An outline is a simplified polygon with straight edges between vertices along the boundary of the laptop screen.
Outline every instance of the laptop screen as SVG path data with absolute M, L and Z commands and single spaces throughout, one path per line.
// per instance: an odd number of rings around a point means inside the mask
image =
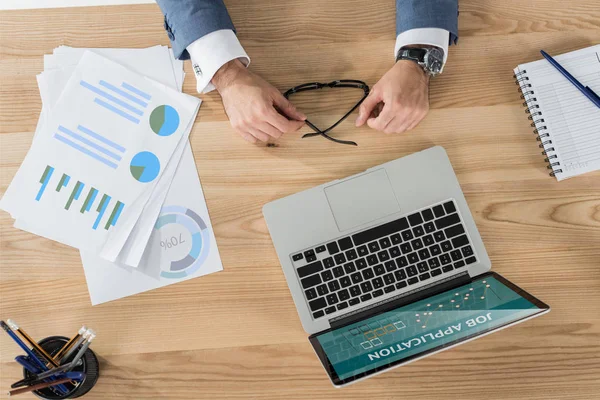
M 546 305 L 496 274 L 490 273 L 474 280 L 470 283 L 370 317 L 348 325 L 313 335 L 310 340 L 335 385 L 342 385 L 448 347 L 542 312 L 548 309 Z

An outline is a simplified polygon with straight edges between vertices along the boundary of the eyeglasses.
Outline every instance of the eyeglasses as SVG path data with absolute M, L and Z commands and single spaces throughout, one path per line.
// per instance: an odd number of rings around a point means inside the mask
M 336 143 L 357 146 L 357 142 L 335 139 L 327 134 L 348 117 L 351 113 L 359 107 L 361 103 L 365 100 L 369 93 L 369 87 L 365 82 L 358 80 L 337 80 L 327 83 L 322 83 L 316 82 L 303 84 L 290 89 L 283 94 L 286 99 L 294 93 L 325 88 L 351 88 L 362 89 L 364 92 L 363 96 L 349 111 L 336 122 L 325 130 L 320 129 L 307 119 L 305 123 L 316 132 L 310 133 L 303 135 L 303 138 L 317 136 L 321 136 Z

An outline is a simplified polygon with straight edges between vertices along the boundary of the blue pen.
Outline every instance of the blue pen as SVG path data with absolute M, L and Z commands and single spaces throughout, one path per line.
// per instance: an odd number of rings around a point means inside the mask
M 589 86 L 585 86 L 581 83 L 575 78 L 566 70 L 553 58 L 548 54 L 545 51 L 541 50 L 541 54 L 545 57 L 547 61 L 566 77 L 569 81 L 587 97 L 600 109 L 600 98 Z
M 20 355 L 16 357 L 15 356 L 15 361 L 25 368 L 26 369 L 31 373 L 34 374 L 38 374 L 40 373 L 40 369 L 31 362 L 30 361 L 27 357 Z

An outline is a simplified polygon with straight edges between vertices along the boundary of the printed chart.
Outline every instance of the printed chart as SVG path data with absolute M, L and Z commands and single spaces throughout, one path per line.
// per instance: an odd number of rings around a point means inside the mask
M 121 83 L 120 88 L 101 79 L 97 86 L 83 80 L 81 80 L 80 85 L 89 90 L 98 96 L 94 100 L 95 103 L 105 109 L 125 119 L 136 124 L 140 123 L 140 119 L 144 114 L 145 110 L 148 106 L 148 102 L 152 97 L 148 94 L 125 82 Z
M 130 164 L 130 170 L 133 177 L 139 182 L 146 183 L 153 181 L 160 174 L 160 162 L 156 155 L 150 152 L 145 151 L 139 153 L 134 156 Z
M 161 105 L 153 110 L 150 116 L 150 125 L 152 130 L 159 136 L 169 136 L 176 132 L 177 128 L 179 127 L 180 119 L 178 112 L 172 107 L 168 105 Z
M 59 141 L 81 153 L 113 169 L 117 168 L 126 149 L 122 146 L 91 130 L 81 125 L 78 126 L 76 130 L 70 130 L 60 124 L 53 136 L 55 139 Z

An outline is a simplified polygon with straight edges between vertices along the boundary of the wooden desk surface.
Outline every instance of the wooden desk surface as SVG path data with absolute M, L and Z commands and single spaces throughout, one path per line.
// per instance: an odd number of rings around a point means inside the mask
M 100 333 L 92 348 L 101 356 L 102 377 L 88 399 L 349 399 L 376 398 L 453 399 L 593 399 L 600 394 L 600 172 L 558 183 L 549 177 L 511 75 L 516 64 L 538 59 L 540 47 L 554 55 L 599 43 L 600 37 L 600 9 L 596 0 L 570 2 L 562 0 L 462 0 L 460 18 L 460 45 L 452 48 L 444 74 L 432 82 L 430 115 L 417 129 L 406 135 L 388 136 L 345 122 L 334 134 L 359 141 L 359 148 L 343 147 L 318 138 L 301 140 L 298 134 L 288 135 L 274 147 L 249 145 L 231 130 L 217 94 L 206 95 L 191 139 L 225 269 L 219 273 L 91 308 L 78 251 L 12 228 L 10 216 L 0 212 L 0 317 L 16 319 L 33 337 L 73 334 L 84 322 Z M 303 332 L 261 213 L 262 205 L 272 200 L 432 146 L 446 147 L 493 263 L 493 269 L 550 304 L 552 313 L 339 391 L 332 387 Z M 303 82 L 344 78 L 362 79 L 372 85 L 392 64 L 395 33 L 393 1 L 301 0 L 283 2 L 231 0 L 227 2 L 241 40 L 252 59 L 252 69 L 283 90 Z M 35 76 L 43 69 L 43 55 L 61 44 L 78 47 L 145 47 L 168 42 L 157 5 L 140 5 L 0 12 L 0 192 L 5 191 L 29 148 L 41 106 Z M 298 106 L 323 124 L 342 113 L 348 93 L 298 97 Z M 13 359 L 20 352 L 7 336 L 0 335 L 0 398 L 21 373 Z M 184 92 L 195 94 L 195 81 L 188 63 Z

